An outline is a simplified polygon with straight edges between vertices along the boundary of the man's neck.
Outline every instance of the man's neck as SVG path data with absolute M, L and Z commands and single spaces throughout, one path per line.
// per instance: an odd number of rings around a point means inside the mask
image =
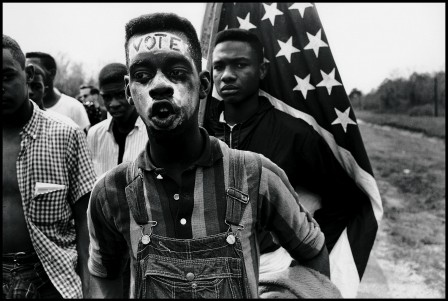
M 160 168 L 164 168 L 171 177 L 176 179 L 180 177 L 180 173 L 197 161 L 201 155 L 205 141 L 203 136 L 200 131 L 198 126 L 194 127 L 190 127 L 181 133 L 172 134 L 174 133 L 156 133 L 148 131 L 150 150 L 150 156 L 156 166 Z
M 23 103 L 23 105 L 15 112 L 17 113 L 7 116 L 3 115 L 3 129 L 7 131 L 15 131 L 20 129 L 21 130 L 30 119 L 32 115 L 34 109 L 32 103 L 28 100 Z
M 51 86 L 51 87 L 48 88 L 48 92 L 45 96 L 43 100 L 44 107 L 46 108 L 50 108 L 54 106 L 59 100 L 61 97 L 61 93 L 55 88 Z
M 128 117 L 125 119 L 115 118 L 113 119 L 117 130 L 122 133 L 129 132 L 134 128 L 136 121 L 139 115 L 138 115 L 137 111 L 134 110 L 132 114 Z
M 242 123 L 251 117 L 257 110 L 259 105 L 259 101 L 258 94 L 254 94 L 254 95 L 247 99 L 243 101 L 236 103 L 228 103 L 224 102 L 224 116 L 227 124 L 231 126 L 237 124 Z

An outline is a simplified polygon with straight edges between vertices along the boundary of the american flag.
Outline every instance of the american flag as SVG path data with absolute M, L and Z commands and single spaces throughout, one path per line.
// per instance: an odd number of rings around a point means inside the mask
M 325 139 L 339 162 L 362 192 L 360 197 L 347 191 L 347 200 L 338 200 L 357 204 L 358 208 L 354 208 L 355 215 L 349 220 L 344 230 L 325 233 L 327 241 L 333 241 L 330 250 L 330 259 L 331 279 L 338 287 L 344 297 L 355 298 L 360 281 L 365 270 L 383 212 L 380 195 L 360 133 L 355 115 L 344 87 L 330 49 L 328 40 L 315 7 L 313 3 L 230 3 L 208 3 L 204 19 L 201 40 L 208 70 L 211 70 L 211 44 L 217 31 L 232 28 L 240 28 L 252 31 L 258 35 L 263 43 L 265 60 L 269 62 L 268 76 L 261 83 L 260 95 L 265 96 L 278 109 L 307 122 Z M 212 96 L 200 109 L 200 121 L 203 121 L 206 106 L 215 105 L 219 96 L 214 88 Z

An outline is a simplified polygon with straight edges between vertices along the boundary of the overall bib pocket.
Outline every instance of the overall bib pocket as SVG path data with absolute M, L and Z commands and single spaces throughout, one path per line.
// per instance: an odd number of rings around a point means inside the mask
M 142 294 L 144 298 L 207 298 L 213 299 L 222 298 L 245 298 L 243 286 L 243 264 L 240 258 L 219 257 L 206 259 L 180 259 L 155 255 L 150 255 L 140 261 L 141 268 L 144 274 Z

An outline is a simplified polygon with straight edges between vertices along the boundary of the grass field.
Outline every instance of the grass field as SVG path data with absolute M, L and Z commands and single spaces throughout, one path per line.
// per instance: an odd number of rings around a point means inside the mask
M 441 138 L 445 138 L 445 116 L 439 117 L 434 117 L 428 116 L 422 117 L 394 114 L 378 114 L 368 111 L 356 110 L 355 114 L 357 119 L 360 119 L 366 122 L 381 125 L 385 125 L 417 132 L 423 133 L 428 136 Z
M 390 247 L 393 251 L 392 256 L 395 260 L 415 263 L 415 269 L 417 273 L 423 275 L 427 284 L 438 289 L 445 295 L 445 242 L 446 180 L 445 143 L 444 139 L 431 139 L 416 135 L 404 135 L 397 131 L 386 131 L 378 127 L 369 127 L 363 126 L 363 139 L 377 180 L 381 183 L 388 183 L 379 187 L 383 202 L 384 214 L 383 221 L 389 225 L 387 233 L 391 240 Z M 360 111 L 355 113 L 357 118 L 369 123 L 409 129 L 414 127 L 427 135 L 445 138 L 445 118 L 421 118 L 405 116 L 387 115 L 377 115 L 367 112 Z

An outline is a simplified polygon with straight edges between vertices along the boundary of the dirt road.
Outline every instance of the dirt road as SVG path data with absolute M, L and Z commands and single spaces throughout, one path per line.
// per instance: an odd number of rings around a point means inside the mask
M 445 168 L 445 141 L 391 128 L 387 128 L 364 124 L 361 120 L 359 124 L 361 132 L 374 172 L 383 202 L 384 214 L 365 274 L 358 291 L 358 298 L 445 298 Z

